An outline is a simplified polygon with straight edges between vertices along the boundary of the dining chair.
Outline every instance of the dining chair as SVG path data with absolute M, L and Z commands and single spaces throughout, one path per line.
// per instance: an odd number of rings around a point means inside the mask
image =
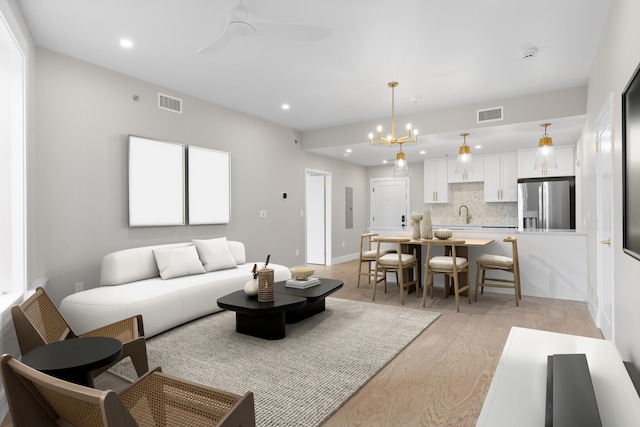
M 469 264 L 467 258 L 457 256 L 456 247 L 464 243 L 464 240 L 454 239 L 446 239 L 447 247 L 446 252 L 450 252 L 450 255 L 437 256 L 431 257 L 432 242 L 428 241 L 424 272 L 423 307 L 426 307 L 426 298 L 428 289 L 431 288 L 431 299 L 433 299 L 434 287 L 434 276 L 437 274 L 443 274 L 445 278 L 444 287 L 449 286 L 449 281 L 453 279 L 456 308 L 458 313 L 460 310 L 460 294 L 466 291 L 467 293 L 469 304 L 471 303 L 471 285 L 467 283 L 461 286 L 460 281 L 460 273 L 469 272 Z
M 404 305 L 404 290 L 409 288 L 410 285 L 415 285 L 416 291 L 416 296 L 419 296 L 418 265 L 416 257 L 412 254 L 402 253 L 402 244 L 410 241 L 410 238 L 387 237 L 377 238 L 378 244 L 376 255 L 374 278 L 381 274 L 383 278 L 384 288 L 385 294 L 387 291 L 387 273 L 391 271 L 395 272 L 400 290 L 401 305 Z M 396 251 L 387 253 L 382 247 L 383 242 L 385 244 L 392 244 L 396 246 Z M 378 280 L 374 284 L 373 300 L 375 300 Z M 409 279 L 407 269 L 411 269 L 413 277 Z
M 253 392 L 248 392 L 241 396 L 180 379 L 163 373 L 157 368 L 141 377 L 120 393 L 110 390 L 99 390 L 65 381 L 35 370 L 6 353 L 0 359 L 0 369 L 13 426 L 17 427 L 74 425 L 72 426 L 112 426 L 116 427 L 147 426 L 255 426 L 255 411 Z
M 369 284 L 371 282 L 371 278 L 375 277 L 376 283 L 380 282 L 384 278 L 381 276 L 375 276 L 375 270 L 374 265 L 377 255 L 377 246 L 379 245 L 376 238 L 379 234 L 377 233 L 366 233 L 360 235 L 360 257 L 357 286 L 359 289 L 361 278 L 361 276 L 367 276 Z M 362 272 L 362 267 L 366 262 L 367 268 L 366 272 Z M 385 250 L 383 254 L 389 253 L 389 250 Z
M 34 294 L 22 303 L 12 307 L 11 312 L 21 354 L 23 355 L 40 346 L 67 339 L 80 337 L 101 336 L 115 338 L 122 342 L 122 354 L 115 362 L 92 372 L 95 377 L 126 357 L 130 357 L 139 377 L 149 370 L 142 316 L 138 315 L 127 318 L 82 334 L 75 333 L 42 287 L 37 287 Z
M 508 236 L 502 240 L 506 243 L 511 243 L 512 255 L 511 257 L 501 255 L 489 254 L 482 254 L 476 258 L 477 269 L 476 274 L 475 295 L 474 299 L 477 301 L 479 288 L 482 295 L 485 287 L 508 288 L 514 289 L 516 302 L 516 306 L 519 306 L 519 301 L 521 298 L 521 288 L 519 264 L 517 242 L 517 238 L 513 236 Z M 495 271 L 494 277 L 486 277 L 486 271 Z M 510 274 L 502 275 L 499 272 L 505 272 Z

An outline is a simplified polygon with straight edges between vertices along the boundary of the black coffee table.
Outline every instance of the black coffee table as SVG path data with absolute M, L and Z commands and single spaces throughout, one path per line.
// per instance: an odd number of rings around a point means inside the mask
M 217 299 L 217 303 L 219 307 L 236 313 L 236 332 L 265 339 L 275 340 L 284 338 L 286 334 L 285 313 L 286 311 L 300 308 L 307 304 L 307 299 L 300 296 L 284 294 L 275 294 L 273 302 L 258 302 L 257 297 L 249 297 L 242 291 L 237 291 Z
M 25 364 L 37 370 L 47 374 L 67 381 L 86 386 L 94 387 L 92 371 L 110 364 L 118 359 L 122 350 L 122 343 L 118 339 L 107 337 L 84 337 L 63 340 L 35 348 L 22 356 L 21 361 Z
M 296 323 L 325 310 L 325 298 L 329 295 L 343 287 L 343 282 L 339 280 L 320 278 L 320 284 L 306 289 L 302 289 L 286 287 L 286 281 L 277 282 L 274 285 L 276 295 L 292 295 L 306 298 L 307 302 L 304 306 L 287 311 L 285 315 L 286 319 L 286 323 Z

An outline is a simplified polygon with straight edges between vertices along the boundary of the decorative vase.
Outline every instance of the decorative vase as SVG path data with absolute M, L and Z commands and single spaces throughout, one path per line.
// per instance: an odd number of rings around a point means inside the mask
M 244 289 L 245 294 L 249 296 L 253 297 L 258 295 L 258 279 L 257 278 L 253 279 L 252 279 L 245 284 Z
M 422 228 L 421 232 L 422 236 L 422 239 L 429 239 L 433 238 L 433 234 L 431 217 L 430 210 L 427 208 L 424 213 L 424 218 L 422 224 Z
M 270 302 L 274 301 L 274 270 L 269 268 L 263 268 L 258 270 L 258 302 Z

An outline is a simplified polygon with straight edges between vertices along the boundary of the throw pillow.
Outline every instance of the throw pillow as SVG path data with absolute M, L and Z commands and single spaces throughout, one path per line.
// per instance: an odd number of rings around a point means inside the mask
M 192 245 L 183 247 L 162 249 L 154 249 L 153 252 L 160 275 L 162 279 L 167 279 L 195 274 L 202 274 L 206 272 L 198 256 L 195 246 Z
M 209 272 L 238 267 L 229 249 L 229 246 L 226 237 L 206 240 L 193 240 L 194 243 L 201 261 L 206 271 Z

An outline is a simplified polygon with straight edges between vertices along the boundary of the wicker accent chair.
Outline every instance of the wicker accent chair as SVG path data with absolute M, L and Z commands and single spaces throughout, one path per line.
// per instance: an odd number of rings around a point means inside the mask
M 130 357 L 139 377 L 149 370 L 143 323 L 141 315 L 134 316 L 79 335 L 75 334 L 55 305 L 48 296 L 42 287 L 38 287 L 33 295 L 21 304 L 12 307 L 11 312 L 20 350 L 23 355 L 36 348 L 44 345 L 70 338 L 94 336 L 103 336 L 119 339 L 123 345 L 121 357 L 113 363 L 92 372 L 94 378 L 126 357 Z
M 460 312 L 460 293 L 467 291 L 468 301 L 471 305 L 471 287 L 470 282 L 460 288 L 459 272 L 469 272 L 469 264 L 467 259 L 456 255 L 456 245 L 464 242 L 464 240 L 448 239 L 447 244 L 451 249 L 450 255 L 438 256 L 431 257 L 431 252 L 432 242 L 428 243 L 424 274 L 423 307 L 426 307 L 426 298 L 428 289 L 431 288 L 431 299 L 433 299 L 433 283 L 435 274 L 442 274 L 446 277 L 444 287 L 449 286 L 448 282 L 452 278 L 454 285 L 455 302 L 457 312 Z
M 396 273 L 397 281 L 400 288 L 400 294 L 401 304 L 404 305 L 404 290 L 409 290 L 409 286 L 415 285 L 416 289 L 416 296 L 419 296 L 419 291 L 418 262 L 415 255 L 402 253 L 402 244 L 410 241 L 410 238 L 384 237 L 378 239 L 378 243 L 374 276 L 375 278 L 382 274 L 384 285 L 384 292 L 387 293 L 387 272 L 392 271 Z M 386 254 L 381 248 L 381 243 L 390 243 L 396 245 L 396 250 Z M 377 286 L 378 281 L 374 281 L 373 296 L 373 300 L 375 301 Z M 413 278 L 409 278 L 407 269 L 413 271 Z
M 99 426 L 127 427 L 132 426 L 241 426 L 246 427 L 255 426 L 255 412 L 253 394 L 249 391 L 243 396 L 228 393 L 163 374 L 159 367 L 146 374 L 120 393 L 110 390 L 99 390 L 75 384 L 49 376 L 25 365 L 6 353 L 0 360 L 0 368 L 14 427 L 42 427 L 66 425 L 94 427 Z
M 482 254 L 476 258 L 477 267 L 475 291 L 475 301 L 477 301 L 478 295 L 478 289 L 483 295 L 484 287 L 509 288 L 514 289 L 516 304 L 517 307 L 521 298 L 521 290 L 517 238 L 513 236 L 508 236 L 502 240 L 503 242 L 512 244 L 512 257 L 499 255 L 487 254 Z M 500 271 L 506 273 L 512 274 L 512 276 L 506 275 L 506 277 L 498 277 Z M 491 278 L 486 276 L 486 271 L 494 271 Z

